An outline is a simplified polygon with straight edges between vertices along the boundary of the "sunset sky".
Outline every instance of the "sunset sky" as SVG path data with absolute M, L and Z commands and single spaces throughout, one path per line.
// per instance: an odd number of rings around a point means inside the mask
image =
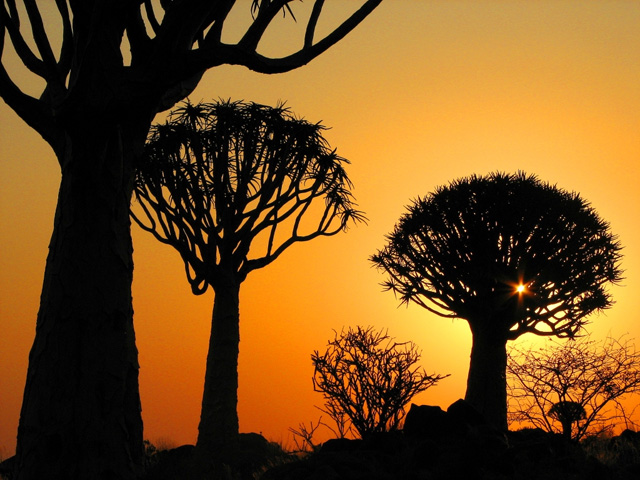
M 319 420 L 322 397 L 313 391 L 311 353 L 323 349 L 335 330 L 357 325 L 385 328 L 400 341 L 412 340 L 422 349 L 422 364 L 428 372 L 452 375 L 413 400 L 418 403 L 447 406 L 465 394 L 471 337 L 467 323 L 438 318 L 417 306 L 399 307 L 392 293 L 382 291 L 383 275 L 370 265 L 368 257 L 384 246 L 386 237 L 411 200 L 459 177 L 496 171 L 526 171 L 567 190 L 579 192 L 611 226 L 623 246 L 624 282 L 610 289 L 616 303 L 610 310 L 592 317 L 588 328 L 596 339 L 627 334 L 640 348 L 640 185 L 640 2 L 609 0 L 386 0 L 349 36 L 307 66 L 287 74 L 266 76 L 227 66 L 210 70 L 190 98 L 194 102 L 221 99 L 244 100 L 273 105 L 283 100 L 296 115 L 331 128 L 324 136 L 352 164 L 347 167 L 356 201 L 370 221 L 343 234 L 293 246 L 273 264 L 249 275 L 241 289 L 241 321 L 239 411 L 241 432 L 260 432 L 270 440 L 291 444 L 290 427 Z M 29 352 L 34 336 L 37 311 L 60 174 L 56 159 L 47 144 L 0 101 L 0 405 L 0 456 L 13 455 Z M 133 290 L 145 439 L 177 445 L 196 441 L 213 299 L 212 291 L 198 297 L 192 295 L 178 254 L 133 225 L 135 271 Z M 278 20 L 284 31 L 269 38 L 262 50 L 267 53 L 287 53 L 282 47 L 300 39 L 291 18 Z M 327 1 L 327 25 L 335 25 L 358 1 Z M 291 4 L 301 24 L 310 2 Z M 242 29 L 242 17 L 230 24 L 229 39 Z M 520 345 L 536 338 L 524 336 Z M 250 2 L 240 5 L 247 13 Z

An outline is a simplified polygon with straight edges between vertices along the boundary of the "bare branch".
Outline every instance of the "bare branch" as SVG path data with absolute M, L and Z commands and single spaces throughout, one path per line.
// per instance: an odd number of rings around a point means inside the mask
M 270 1 L 262 1 L 257 9 L 258 14 L 254 18 L 252 25 L 247 30 L 245 34 L 238 44 L 240 48 L 246 51 L 255 51 L 261 38 L 273 19 L 278 13 L 290 0 L 274 0 Z
M 44 27 L 38 6 L 34 0 L 24 0 L 24 4 L 31 24 L 32 33 L 41 58 L 49 73 L 47 77 L 50 81 L 54 79 L 56 75 L 56 60 L 50 45 L 48 37 Z
M 380 4 L 382 0 L 367 0 L 362 6 L 340 25 L 324 38 L 312 45 L 304 44 L 303 48 L 296 52 L 281 58 L 270 58 L 257 53 L 256 48 L 262 35 L 278 11 L 273 5 L 282 7 L 286 1 L 272 2 L 262 15 L 260 13 L 241 41 L 237 45 L 215 44 L 207 44 L 203 47 L 188 53 L 186 58 L 190 67 L 189 71 L 198 71 L 222 64 L 242 65 L 256 72 L 272 74 L 287 72 L 305 65 L 340 41 L 360 23 Z M 310 21 L 316 22 L 319 14 L 315 4 Z M 307 36 L 314 30 L 313 25 L 307 24 Z
M 321 13 L 324 2 L 324 0 L 316 0 L 314 4 L 305 34 L 304 45 L 305 48 L 310 48 L 313 44 L 316 26 Z
M 0 64 L 0 96 L 7 104 L 11 108 L 31 127 L 41 135 L 58 153 L 61 149 L 65 139 L 58 136 L 59 130 L 53 121 L 50 110 L 39 101 L 23 93 L 13 82 L 6 71 L 4 65 Z
M 155 14 L 155 11 L 151 0 L 144 0 L 144 6 L 146 15 L 153 32 L 157 35 L 160 28 L 160 25 Z
M 315 351 L 311 357 L 315 368 L 313 379 L 314 389 L 324 395 L 325 407 L 320 409 L 329 415 L 343 431 L 346 417 L 349 422 L 349 426 L 355 428 L 361 437 L 374 433 L 397 429 L 405 413 L 405 407 L 413 396 L 429 388 L 448 375 L 427 375 L 423 369 L 415 366 L 421 356 L 413 342 L 397 343 L 385 332 L 375 332 L 372 327 L 364 328 L 359 327 L 336 334 L 323 355 Z
M 56 0 L 56 4 L 60 15 L 63 27 L 63 35 L 59 59 L 58 62 L 58 73 L 63 85 L 66 78 L 71 69 L 72 62 L 74 51 L 74 41 L 73 32 L 70 15 L 66 0 Z
M 16 52 L 25 66 L 33 73 L 45 79 L 47 78 L 47 71 L 44 62 L 35 55 L 29 47 L 21 33 L 19 28 L 20 22 L 17 11 L 13 4 L 13 16 L 10 15 L 3 2 L 0 11 L 0 21 L 3 26 L 3 30 L 6 28 Z
M 630 422 L 619 402 L 620 397 L 640 392 L 640 355 L 629 340 L 622 342 L 610 337 L 601 342 L 592 341 L 588 336 L 577 340 L 571 340 L 563 344 L 555 343 L 546 348 L 524 350 L 512 349 L 508 366 L 511 417 L 516 420 L 525 420 L 549 431 L 559 431 L 552 420 L 560 422 L 564 434 L 578 440 L 590 433 L 596 433 L 606 425 L 611 428 L 616 421 Z

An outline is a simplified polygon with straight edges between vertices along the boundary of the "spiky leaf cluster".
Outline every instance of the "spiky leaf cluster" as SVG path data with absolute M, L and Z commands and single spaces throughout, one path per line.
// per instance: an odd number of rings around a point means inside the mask
M 166 123 L 152 128 L 144 157 L 138 163 L 135 191 L 144 215 L 133 213 L 133 217 L 140 226 L 180 252 L 194 293 L 202 293 L 219 278 L 222 271 L 242 281 L 250 271 L 268 265 L 293 243 L 336 234 L 351 222 L 365 219 L 355 207 L 350 190 L 352 186 L 343 166 L 349 162 L 337 154 L 322 136 L 325 127 L 296 118 L 284 106 L 270 107 L 252 103 L 224 101 L 216 103 L 184 104 L 173 112 Z

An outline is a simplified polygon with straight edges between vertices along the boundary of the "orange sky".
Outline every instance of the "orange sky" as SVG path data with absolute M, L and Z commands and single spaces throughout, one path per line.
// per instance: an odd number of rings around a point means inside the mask
M 318 420 L 322 396 L 312 391 L 310 355 L 344 326 L 369 325 L 386 329 L 400 340 L 413 340 L 423 351 L 422 362 L 427 371 L 452 375 L 413 401 L 446 406 L 464 395 L 471 337 L 466 323 L 437 318 L 417 307 L 399 308 L 392 294 L 381 291 L 382 275 L 369 265 L 368 257 L 384 245 L 384 238 L 412 199 L 460 176 L 522 169 L 569 190 L 579 191 L 610 224 L 624 246 L 624 285 L 610 289 L 617 304 L 605 313 L 591 319 L 595 339 L 626 334 L 640 342 L 640 318 L 636 301 L 640 278 L 640 2 L 574 0 L 464 1 L 387 0 L 346 39 L 304 68 L 278 76 L 257 75 L 237 66 L 211 70 L 191 97 L 195 101 L 223 98 L 242 99 L 273 105 L 283 99 L 297 115 L 332 128 L 325 136 L 352 164 L 348 170 L 358 204 L 371 221 L 339 236 L 296 245 L 266 269 L 252 273 L 242 286 L 239 409 L 241 431 L 259 431 L 273 441 L 291 442 L 288 428 Z M 59 169 L 49 147 L 0 101 L 0 456 L 13 455 L 18 418 L 58 187 Z M 196 441 L 213 294 L 193 297 L 177 254 L 134 226 L 134 310 L 141 369 L 140 382 L 146 438 L 178 445 Z M 284 38 L 289 42 L 296 26 L 286 21 Z M 264 51 L 281 52 L 276 36 Z M 341 0 L 338 8 L 356 4 Z

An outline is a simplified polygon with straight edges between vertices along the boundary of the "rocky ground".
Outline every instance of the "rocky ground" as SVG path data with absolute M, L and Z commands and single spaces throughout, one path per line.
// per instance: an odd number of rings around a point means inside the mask
M 336 439 L 325 442 L 317 452 L 296 456 L 283 451 L 277 444 L 271 443 L 258 434 L 241 434 L 239 451 L 231 464 L 214 473 L 202 474 L 194 470 L 192 455 L 193 446 L 188 445 L 161 452 L 150 451 L 148 469 L 143 480 L 399 480 L 640 480 L 640 433 L 627 430 L 618 436 L 610 438 L 592 438 L 580 443 L 569 441 L 559 435 L 547 433 L 538 429 L 528 429 L 506 433 L 491 427 L 465 401 L 459 400 L 444 411 L 439 407 L 414 405 L 407 416 L 403 430 L 378 434 L 360 440 Z
M 463 401 L 457 401 L 445 412 L 438 407 L 424 406 L 413 406 L 406 419 L 403 431 L 378 434 L 364 440 L 331 440 L 325 443 L 319 451 L 302 460 L 277 466 L 264 473 L 262 480 L 353 480 L 357 479 L 392 480 L 451 480 L 455 479 L 518 480 L 556 479 L 561 480 L 635 480 L 640 479 L 640 433 L 626 431 L 620 436 L 605 440 L 595 449 L 565 439 L 561 436 L 534 429 L 503 433 L 486 425 L 478 414 Z

